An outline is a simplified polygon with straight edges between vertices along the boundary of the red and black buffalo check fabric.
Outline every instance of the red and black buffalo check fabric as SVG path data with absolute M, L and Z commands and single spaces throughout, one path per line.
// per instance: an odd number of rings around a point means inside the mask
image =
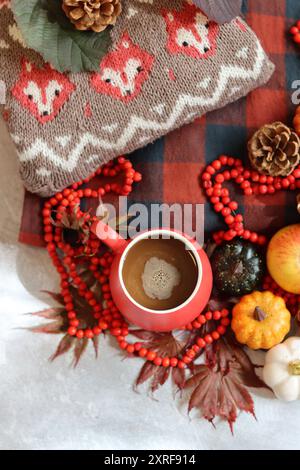
M 136 186 L 130 197 L 130 203 L 140 202 L 149 206 L 153 203 L 205 204 L 205 230 L 208 232 L 222 227 L 220 218 L 215 214 L 202 193 L 199 184 L 199 176 L 206 165 L 221 154 L 226 154 L 241 158 L 247 163 L 247 140 L 257 128 L 264 124 L 280 120 L 291 125 L 295 106 L 292 102 L 293 87 L 295 82 L 300 80 L 300 47 L 294 44 L 289 34 L 289 29 L 300 17 L 300 0 L 247 0 L 243 5 L 245 17 L 260 39 L 269 56 L 276 66 L 275 74 L 267 85 L 253 92 L 245 98 L 223 109 L 213 112 L 198 120 L 133 153 L 130 158 L 135 168 L 143 174 L 143 181 Z M 233 198 L 240 203 L 240 211 L 244 214 L 247 228 L 259 231 L 269 231 L 297 221 L 295 194 L 286 192 L 278 193 L 274 196 L 254 196 L 246 198 L 237 190 Z M 26 192 L 20 236 L 20 241 L 31 245 L 42 246 L 43 242 L 40 211 L 44 200 Z M 93 185 L 98 186 L 94 180 Z

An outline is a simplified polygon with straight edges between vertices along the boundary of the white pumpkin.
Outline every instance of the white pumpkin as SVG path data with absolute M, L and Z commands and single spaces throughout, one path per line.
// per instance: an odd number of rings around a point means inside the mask
M 265 360 L 265 365 L 263 369 L 263 378 L 266 384 L 271 388 L 272 388 L 277 398 L 286 401 L 291 401 L 300 400 L 300 337 L 290 337 L 283 343 L 276 346 L 267 352 Z

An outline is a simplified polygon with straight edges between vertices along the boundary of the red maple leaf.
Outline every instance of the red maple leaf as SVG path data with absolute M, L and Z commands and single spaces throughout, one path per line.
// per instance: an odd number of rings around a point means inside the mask
M 185 338 L 180 339 L 176 338 L 172 332 L 164 333 L 157 333 L 144 330 L 131 330 L 129 333 L 144 341 L 143 346 L 156 352 L 159 357 L 176 357 L 182 354 L 185 349 L 187 348 L 191 341 L 192 332 L 188 332 L 185 336 Z M 179 389 L 183 389 L 185 381 L 185 370 L 183 369 L 157 366 L 148 360 L 142 368 L 135 382 L 135 386 L 137 386 L 149 380 L 150 380 L 150 389 L 153 394 L 159 387 L 164 385 L 167 380 L 170 376 L 174 385 Z
M 236 343 L 230 333 L 216 343 L 206 348 L 205 359 L 205 364 L 197 365 L 194 366 L 193 374 L 186 382 L 184 386 L 185 389 L 191 390 L 188 406 L 189 413 L 194 408 L 199 409 L 203 417 L 212 423 L 216 416 L 228 421 L 228 422 L 233 433 L 233 425 L 236 420 L 239 410 L 250 413 L 255 417 L 253 400 L 249 392 L 246 387 L 267 387 L 264 383 L 257 375 L 255 371 L 255 367 L 241 346 Z
M 30 327 L 29 330 L 35 333 L 60 334 L 64 334 L 57 347 L 54 353 L 50 356 L 49 360 L 52 361 L 59 356 L 73 350 L 73 366 L 76 367 L 88 344 L 89 340 L 86 338 L 79 339 L 75 337 L 71 337 L 67 332 L 68 326 L 68 321 L 67 312 L 63 305 L 64 305 L 63 299 L 60 294 L 49 292 L 45 292 L 49 295 L 57 302 L 61 304 L 62 306 L 45 309 L 31 314 L 51 321 L 47 323 L 43 323 L 33 327 Z M 70 288 L 78 318 L 80 322 L 79 328 L 93 327 L 93 313 L 91 308 L 87 301 L 79 296 L 77 289 L 70 287 Z M 99 342 L 99 336 L 92 338 L 92 341 L 96 357 L 98 356 Z

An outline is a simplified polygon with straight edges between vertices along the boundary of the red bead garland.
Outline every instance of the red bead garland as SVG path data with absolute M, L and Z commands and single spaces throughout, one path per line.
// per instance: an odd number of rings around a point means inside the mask
M 258 234 L 245 229 L 243 215 L 235 213 L 238 209 L 238 203 L 230 199 L 228 189 L 224 188 L 223 184 L 227 181 L 234 181 L 242 190 L 246 196 L 257 195 L 274 194 L 281 190 L 292 190 L 300 189 L 300 165 L 295 169 L 292 174 L 286 177 L 274 177 L 259 174 L 257 171 L 245 169 L 240 159 L 234 158 L 223 155 L 206 167 L 202 175 L 202 185 L 206 193 L 216 212 L 223 216 L 225 224 L 229 227 L 227 231 L 218 231 L 213 234 L 214 241 L 219 245 L 224 241 L 230 241 L 237 237 L 262 245 L 267 244 L 267 238 L 263 235 Z M 263 285 L 263 289 L 271 291 L 284 299 L 288 308 L 293 315 L 297 314 L 300 301 L 300 296 L 289 293 L 280 288 L 270 275 L 266 275 Z M 298 25 L 300 38 L 300 20 Z
M 120 348 L 125 350 L 130 354 L 136 353 L 139 356 L 144 358 L 158 366 L 169 367 L 169 366 L 183 368 L 194 360 L 201 349 L 205 348 L 207 344 L 210 344 L 214 341 L 218 340 L 221 336 L 225 334 L 227 327 L 230 324 L 229 313 L 228 309 L 222 309 L 221 311 L 207 312 L 198 316 L 193 322 L 181 329 L 192 330 L 200 329 L 207 321 L 212 320 L 219 321 L 220 323 L 215 330 L 205 336 L 204 338 L 197 336 L 194 342 L 184 353 L 181 357 L 174 357 L 170 358 L 166 356 L 158 356 L 156 352 L 150 349 L 144 348 L 142 342 L 128 343 L 122 335 L 121 337 L 116 335 L 119 342 Z
M 88 213 L 83 213 L 80 209 L 79 204 L 82 198 L 95 198 L 102 197 L 110 191 L 120 195 L 128 195 L 132 190 L 132 184 L 141 180 L 141 175 L 132 168 L 132 164 L 124 157 L 120 157 L 116 163 L 108 163 L 99 169 L 89 177 L 58 193 L 45 203 L 42 213 L 44 225 L 44 238 L 49 255 L 61 278 L 61 292 L 65 305 L 69 322 L 68 334 L 79 339 L 84 337 L 91 339 L 109 328 L 112 333 L 116 327 L 120 328 L 123 335 L 128 334 L 128 325 L 112 302 L 108 281 L 110 268 L 113 258 L 112 254 L 107 252 L 102 255 L 98 255 L 102 242 L 91 232 L 86 245 L 80 244 L 75 248 L 63 240 L 63 227 L 52 224 L 53 213 L 57 223 L 62 220 L 64 213 L 76 210 L 76 218 L 84 220 L 86 224 L 91 223 L 97 219 Z M 93 310 L 94 322 L 93 328 L 80 329 L 70 289 L 71 284 L 78 289 L 78 294 L 87 301 Z M 89 269 L 99 282 L 103 298 L 106 302 L 107 308 L 102 308 L 92 291 L 77 272 L 77 261 L 79 256 L 85 256 L 89 263 Z M 121 173 L 125 176 L 123 186 L 117 183 L 107 184 L 95 190 L 89 188 L 79 189 L 83 184 L 89 182 L 94 176 L 99 175 L 114 177 Z M 98 271 L 98 266 L 102 266 L 102 272 Z M 58 254 L 57 248 L 63 255 Z
M 300 188 L 300 167 L 294 170 L 292 174 L 287 177 L 274 177 L 259 174 L 257 171 L 245 169 L 240 159 L 234 158 L 222 154 L 218 159 L 214 161 L 206 167 L 202 175 L 202 185 L 216 213 L 222 215 L 225 223 L 228 227 L 228 230 L 215 232 L 213 235 L 214 240 L 218 245 L 224 241 L 230 241 L 239 236 L 244 239 L 260 245 L 265 245 L 267 241 L 267 237 L 245 229 L 243 215 L 236 213 L 238 207 L 238 203 L 230 198 L 229 191 L 224 185 L 225 182 L 234 181 L 241 189 L 245 196 L 272 194 L 284 189 L 294 190 Z
M 42 212 L 44 227 L 44 238 L 49 255 L 61 278 L 61 292 L 67 313 L 69 325 L 67 331 L 69 335 L 79 339 L 86 338 L 91 339 L 107 330 L 116 338 L 121 349 L 126 350 L 128 354 L 134 354 L 147 360 L 158 366 L 183 368 L 193 361 L 201 349 L 215 341 L 224 334 L 231 321 L 227 318 L 230 312 L 225 309 L 200 315 L 195 321 L 184 328 L 189 330 L 198 329 L 209 320 L 213 319 L 220 322 L 214 331 L 204 337 L 197 337 L 193 345 L 189 347 L 181 357 L 159 357 L 155 351 L 143 347 L 143 343 L 136 342 L 131 344 L 125 340 L 130 333 L 127 322 L 118 310 L 112 299 L 110 290 L 109 281 L 110 268 L 113 260 L 113 254 L 106 250 L 102 255 L 99 250 L 104 247 L 100 241 L 91 231 L 85 245 L 81 243 L 74 247 L 64 240 L 63 234 L 64 228 L 59 224 L 65 214 L 75 213 L 76 218 L 81 220 L 88 226 L 98 218 L 80 210 L 80 202 L 82 198 L 99 198 L 110 192 L 120 195 L 129 195 L 132 190 L 133 183 L 141 181 L 141 175 L 133 169 L 131 162 L 123 157 L 119 157 L 117 161 L 106 164 L 89 177 L 58 193 L 47 201 Z M 92 309 L 94 323 L 92 327 L 81 328 L 77 315 L 71 291 L 71 285 L 77 289 L 79 296 L 86 300 Z M 89 270 L 98 282 L 105 305 L 101 305 L 78 271 L 78 266 L 83 259 L 89 262 Z M 89 188 L 80 188 L 83 184 L 88 183 L 95 175 L 101 175 L 113 178 L 123 173 L 123 184 L 114 182 L 105 184 L 96 190 Z
M 290 34 L 291 33 L 293 37 L 293 41 L 297 44 L 300 44 L 300 21 L 298 21 L 295 26 L 292 26 L 290 30 Z

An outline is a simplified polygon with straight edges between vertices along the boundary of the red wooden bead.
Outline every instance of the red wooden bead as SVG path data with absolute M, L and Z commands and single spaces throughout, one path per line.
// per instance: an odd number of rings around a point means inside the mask
M 235 220 L 233 216 L 232 215 L 228 215 L 225 219 L 225 223 L 228 225 L 230 225 L 235 222 L 233 221 Z
M 223 208 L 224 207 L 222 203 L 218 203 L 214 205 L 214 210 L 217 212 L 221 212 Z
M 229 314 L 229 310 L 225 309 L 223 309 L 222 308 L 221 313 L 222 318 L 224 318 L 228 316 Z
M 268 191 L 268 187 L 265 185 L 261 185 L 259 188 L 259 193 L 262 194 L 262 195 L 267 193 Z
M 213 319 L 215 320 L 219 320 L 221 317 L 221 312 L 219 311 L 215 311 L 213 314 Z
M 249 187 L 244 190 L 244 194 L 247 196 L 251 196 L 253 193 L 253 191 L 251 187 Z
M 211 334 L 211 335 L 214 340 L 218 340 L 220 338 L 220 334 L 216 331 L 213 331 Z
M 196 354 L 195 351 L 194 351 L 191 349 L 187 351 L 186 354 L 189 358 L 193 359 L 194 358 Z
M 89 328 L 85 330 L 85 337 L 90 339 L 94 337 L 94 333 L 93 333 L 92 329 Z
M 267 176 L 265 175 L 260 175 L 259 177 L 259 181 L 261 184 L 265 184 L 267 181 Z
M 102 331 L 101 328 L 100 328 L 96 326 L 94 327 L 93 328 L 93 332 L 96 336 L 97 335 L 101 334 Z
M 208 321 L 212 319 L 213 315 L 212 312 L 209 311 L 205 313 L 205 317 L 207 321 L 208 319 Z
M 299 29 L 295 26 L 293 26 L 292 28 L 291 26 L 290 33 L 293 35 L 295 35 L 299 33 Z
M 157 354 L 153 351 L 149 351 L 146 357 L 148 361 L 153 361 L 155 359 L 156 355 Z
M 300 169 L 298 168 L 294 170 L 293 175 L 295 178 L 300 178 Z
M 220 335 L 224 335 L 226 331 L 226 327 L 221 325 L 217 327 L 217 331 Z
M 225 155 L 221 155 L 219 159 L 222 165 L 226 165 L 228 161 L 228 157 Z
M 229 206 L 230 209 L 234 211 L 238 209 L 238 203 L 235 201 L 231 201 L 228 206 Z
M 197 344 L 200 348 L 204 348 L 206 345 L 206 343 L 203 338 L 198 338 L 196 342 L 197 342 Z
M 220 161 L 218 160 L 214 160 L 216 161 L 213 161 L 211 165 L 212 165 L 212 167 L 216 170 L 220 170 L 220 169 L 222 165 Z
M 206 167 L 206 172 L 210 174 L 210 175 L 214 175 L 215 173 L 215 168 L 214 170 L 213 166 L 209 165 Z
M 290 186 L 290 181 L 286 178 L 285 177 L 282 181 L 282 186 L 285 190 L 286 189 Z
M 230 208 L 226 207 L 225 206 L 222 210 L 222 215 L 225 217 L 231 214 L 231 212 Z
M 170 360 L 170 366 L 172 367 L 176 367 L 178 364 L 178 359 L 174 357 L 173 356 Z
M 207 181 L 211 180 L 211 174 L 210 174 L 207 172 L 206 172 L 202 174 L 202 180 Z
M 160 357 L 156 357 L 153 362 L 155 362 L 153 363 L 157 366 L 160 366 L 162 363 L 162 358 Z
M 182 360 L 185 364 L 188 364 L 192 362 L 192 359 L 185 355 Z
M 213 341 L 213 339 L 211 335 L 209 334 L 204 337 L 204 341 L 208 344 L 211 344 Z
M 70 326 L 67 331 L 69 332 L 67 333 L 71 336 L 75 336 L 77 331 L 77 328 L 73 326 Z
M 169 367 L 170 363 L 170 359 L 166 357 L 167 358 L 163 358 L 162 362 L 162 366 L 165 367 Z
M 201 325 L 202 323 L 202 325 L 206 323 L 206 317 L 204 315 L 200 315 L 201 316 L 198 316 L 197 320 Z
M 243 236 L 244 239 L 246 240 L 250 238 L 251 234 L 252 233 L 248 230 L 245 230 Z
M 258 239 L 258 234 L 253 232 L 253 234 L 252 232 L 250 236 L 250 240 L 252 243 L 256 243 Z
M 145 357 L 148 353 L 148 349 L 142 347 L 139 352 L 139 356 L 141 357 Z

